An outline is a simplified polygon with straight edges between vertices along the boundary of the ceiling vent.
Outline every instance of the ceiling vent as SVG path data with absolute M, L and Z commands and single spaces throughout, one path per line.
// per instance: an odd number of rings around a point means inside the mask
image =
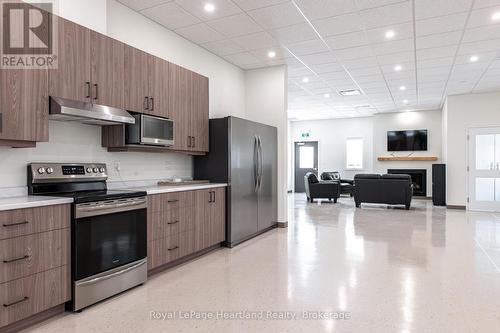
M 361 91 L 359 90 L 353 89 L 349 89 L 351 90 L 345 90 L 339 91 L 339 94 L 343 96 L 354 96 L 361 95 Z

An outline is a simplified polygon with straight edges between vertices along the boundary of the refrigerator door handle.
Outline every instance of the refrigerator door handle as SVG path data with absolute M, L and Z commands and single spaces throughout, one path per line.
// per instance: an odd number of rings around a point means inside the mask
M 258 190 L 260 190 L 262 184 L 263 170 L 263 156 L 262 141 L 260 136 L 258 136 L 258 140 L 259 158 L 259 169 L 258 186 Z
M 256 192 L 258 191 L 259 181 L 259 168 L 258 164 L 259 158 L 258 137 L 256 136 L 254 136 L 254 153 L 253 160 L 254 166 L 253 164 L 254 172 L 254 191 Z

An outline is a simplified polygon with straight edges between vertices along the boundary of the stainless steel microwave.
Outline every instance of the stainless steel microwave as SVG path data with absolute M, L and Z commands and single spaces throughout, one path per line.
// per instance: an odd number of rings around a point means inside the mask
M 136 114 L 132 116 L 135 118 L 135 124 L 126 124 L 126 143 L 129 144 L 155 145 L 162 146 L 172 146 L 174 143 L 174 122 L 169 119 L 153 116 L 141 114 Z

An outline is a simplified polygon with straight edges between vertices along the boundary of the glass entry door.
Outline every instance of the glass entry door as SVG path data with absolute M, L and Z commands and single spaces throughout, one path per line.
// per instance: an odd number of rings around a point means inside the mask
M 468 207 L 471 210 L 494 211 L 500 211 L 500 127 L 492 127 L 490 128 L 479 128 L 469 129 L 468 134 L 469 141 L 468 180 L 468 196 L 469 200 Z

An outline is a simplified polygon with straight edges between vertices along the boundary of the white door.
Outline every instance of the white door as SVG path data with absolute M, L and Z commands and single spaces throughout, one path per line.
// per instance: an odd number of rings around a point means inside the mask
M 468 195 L 469 201 L 468 208 L 471 210 L 494 211 L 500 211 L 500 127 L 492 127 L 488 128 L 477 128 L 469 129 L 468 134 L 469 142 L 468 153 L 468 168 L 469 172 L 468 177 Z

